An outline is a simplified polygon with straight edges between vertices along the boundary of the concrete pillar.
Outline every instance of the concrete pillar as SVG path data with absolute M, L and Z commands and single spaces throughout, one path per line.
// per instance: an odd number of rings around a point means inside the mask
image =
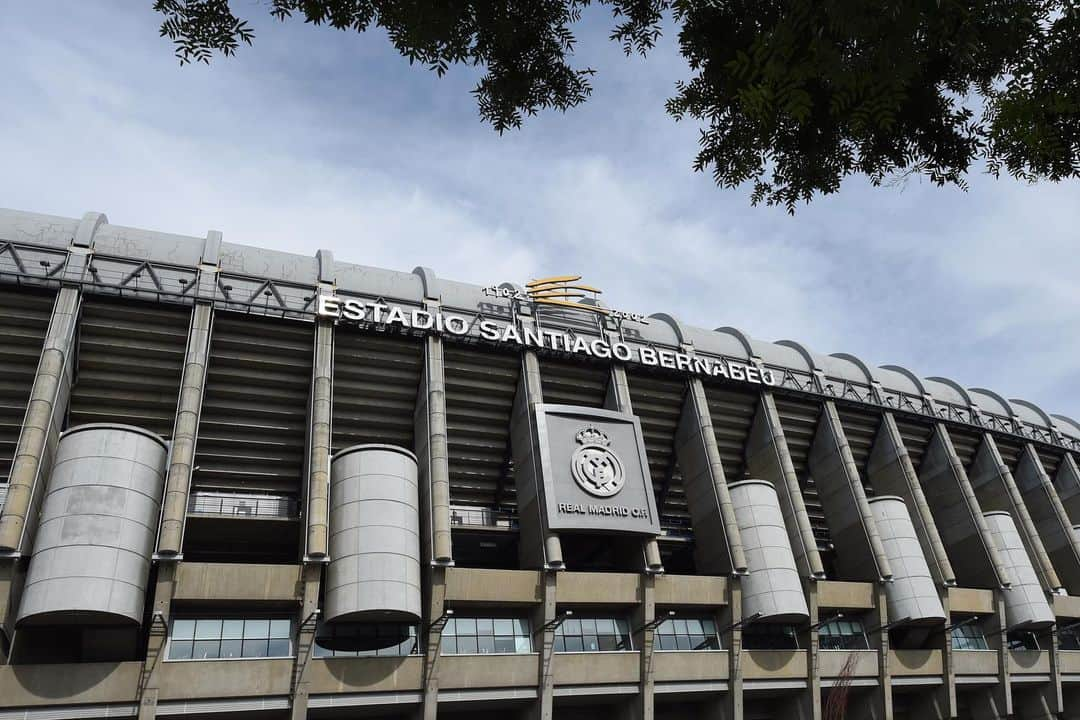
M 823 578 L 825 574 L 817 543 L 805 505 L 799 481 L 791 457 L 774 399 L 770 392 L 763 392 L 760 396 L 745 451 L 747 468 L 751 477 L 770 481 L 774 486 L 780 500 L 782 513 L 798 568 L 803 577 Z
M 423 371 L 417 397 L 415 423 L 415 443 L 420 475 L 420 489 L 423 519 L 422 528 L 422 551 L 429 561 L 438 565 L 448 566 L 453 564 L 452 541 L 450 519 L 450 486 L 443 342 L 440 337 L 432 335 L 425 340 Z
M 309 563 L 303 567 L 302 582 L 302 597 L 299 613 L 297 617 L 296 648 L 292 677 L 290 699 L 290 720 L 306 720 L 309 692 L 308 669 L 310 661 L 314 654 L 317 623 L 323 564 Z
M 935 517 L 944 544 L 951 559 L 955 561 L 954 569 L 959 584 L 974 587 L 994 587 L 1009 586 L 1011 580 L 992 541 L 982 509 L 945 427 L 936 423 L 920 468 L 919 479 L 929 506 Z
M 1004 462 L 993 438 L 989 433 L 984 433 L 970 472 L 971 482 L 984 512 L 1000 510 L 1009 512 L 1012 516 L 1044 589 L 1052 593 L 1062 587 L 1060 581 L 1043 544 L 1032 518 L 1010 471 Z
M 729 624 L 736 624 L 730 633 L 730 643 L 728 647 L 729 657 L 729 674 L 728 691 L 725 701 L 722 716 L 723 720 L 744 720 L 744 705 L 743 690 L 744 680 L 741 660 L 742 648 L 742 627 L 740 623 L 742 618 L 742 595 L 739 576 L 732 576 L 729 580 L 729 609 L 730 613 Z
M 530 720 L 553 720 L 554 689 L 554 675 L 553 668 L 555 628 L 550 626 L 557 616 L 557 582 L 558 576 L 557 572 L 544 571 L 541 578 L 542 602 L 536 607 L 532 618 L 533 646 L 538 658 L 537 699 L 526 715 Z
M 188 336 L 177 411 L 174 423 L 170 459 L 166 477 L 166 485 L 157 553 L 162 556 L 177 556 L 181 555 L 192 472 L 209 356 L 213 317 L 213 306 L 207 303 L 198 303 L 193 310 Z
M 819 631 L 818 624 L 821 620 L 817 581 L 809 580 L 804 580 L 809 610 L 809 621 L 812 627 L 808 632 L 808 647 L 807 651 L 808 661 L 808 682 L 806 702 L 806 720 L 822 720 L 821 681 Z
M 332 320 L 320 319 L 315 322 L 313 370 L 309 403 L 307 479 L 306 496 L 306 537 L 304 557 L 305 561 L 322 561 L 328 557 L 328 503 L 330 479 L 329 467 L 330 463 L 333 383 L 334 326 Z
M 1080 524 L 1080 467 L 1071 453 L 1065 452 L 1053 482 L 1072 525 Z
M 747 565 L 733 507 L 727 486 L 703 384 L 699 378 L 690 378 L 679 424 L 675 438 L 675 447 L 683 478 L 683 485 L 695 535 L 695 563 L 699 572 L 709 574 L 746 573 Z
M 605 408 L 628 414 L 633 414 L 633 409 L 625 367 L 621 365 L 612 365 L 605 401 Z M 662 573 L 664 570 L 658 544 L 656 538 L 647 538 L 642 541 L 644 558 L 644 570 L 649 573 Z
M 861 480 L 835 406 L 832 401 L 825 401 L 809 455 L 808 466 L 821 495 L 821 502 L 827 516 L 834 543 L 840 550 L 837 561 L 841 571 L 850 579 L 877 581 L 891 578 L 892 574 Z
M 654 720 L 654 678 L 653 671 L 654 629 L 646 626 L 656 618 L 655 599 L 655 575 L 647 574 L 642 577 L 639 586 L 640 605 L 635 609 L 633 620 L 635 627 L 645 628 L 633 638 L 640 655 L 640 687 L 638 696 L 633 700 L 634 706 L 632 716 L 637 720 Z
M 1080 595 L 1080 540 L 1074 532 L 1065 508 L 1044 468 L 1032 443 L 1025 443 L 1015 477 L 1016 485 L 1020 491 L 1055 570 L 1071 595 Z
M 989 647 L 998 652 L 998 685 L 985 697 L 979 699 L 979 713 L 972 712 L 974 720 L 989 720 L 989 718 L 1004 718 L 1014 713 L 1009 666 L 1009 654 L 1005 629 L 1006 617 L 1004 594 L 1007 590 L 997 589 L 995 593 L 995 604 L 997 628 L 986 636 Z
M 417 634 L 418 641 L 425 640 L 425 659 L 423 677 L 423 690 L 421 716 L 424 720 L 436 720 L 438 711 L 438 697 L 439 687 L 438 668 L 441 655 L 441 640 L 442 626 L 432 626 L 443 614 L 446 608 L 445 600 L 446 590 L 446 568 L 442 566 L 431 566 L 428 570 L 430 574 L 430 594 L 427 605 L 426 625 L 420 627 Z
M 522 368 L 515 399 L 511 429 L 513 452 L 515 468 L 523 474 L 531 472 L 537 486 L 543 480 L 538 458 L 534 457 L 533 434 L 535 427 L 535 406 L 544 401 L 538 357 L 534 351 L 527 350 L 522 353 Z M 522 567 L 562 570 L 565 566 L 560 539 L 557 534 L 548 530 L 540 498 L 533 483 L 519 481 L 517 485 L 520 529 L 519 551 Z
M 74 341 L 80 304 L 80 294 L 78 288 L 62 287 L 56 297 L 10 474 L 6 501 L 0 514 L 0 553 L 19 555 L 27 552 L 37 511 L 37 506 L 44 484 L 40 479 L 47 474 L 63 423 L 71 390 Z
M 902 497 L 905 501 L 921 547 L 935 582 L 941 585 L 955 585 L 955 576 L 948 556 L 896 422 L 892 413 L 885 412 L 867 464 L 868 479 L 878 494 L 893 494 Z
M 165 653 L 171 614 L 171 604 L 175 587 L 176 563 L 160 563 L 154 590 L 151 621 L 147 630 L 147 650 L 139 685 L 138 708 L 138 720 L 155 720 L 160 684 L 159 676 Z

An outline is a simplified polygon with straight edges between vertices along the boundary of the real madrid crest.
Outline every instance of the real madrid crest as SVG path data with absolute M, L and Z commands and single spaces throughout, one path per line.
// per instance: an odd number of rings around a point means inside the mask
M 571 468 L 574 479 L 583 490 L 596 497 L 610 497 L 618 493 L 624 486 L 625 476 L 621 461 L 614 451 L 609 448 L 610 440 L 602 430 L 592 426 L 588 426 L 579 431 L 574 438 L 581 446 L 574 453 L 571 459 Z

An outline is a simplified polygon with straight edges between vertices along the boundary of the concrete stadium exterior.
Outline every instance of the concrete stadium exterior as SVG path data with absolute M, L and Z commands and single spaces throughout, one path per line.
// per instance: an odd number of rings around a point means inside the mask
M 100 212 L 74 219 L 0 210 L 0 719 L 190 716 L 245 719 L 358 717 L 697 718 L 828 717 L 839 704 L 857 718 L 1080 718 L 1080 423 L 1025 402 L 892 366 L 872 368 L 850 354 L 817 355 L 795 341 L 761 342 L 730 326 L 703 331 L 662 313 L 645 317 L 592 301 L 548 303 L 534 285 L 474 286 L 450 281 L 421 266 L 409 274 L 339 262 L 325 249 L 309 257 L 226 243 L 217 231 L 200 239 L 111 225 Z

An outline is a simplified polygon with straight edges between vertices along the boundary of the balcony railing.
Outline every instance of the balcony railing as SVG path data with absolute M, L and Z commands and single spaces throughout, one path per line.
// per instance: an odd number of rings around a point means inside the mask
M 8 492 L 8 487 L 7 483 L 2 483 L 4 484 L 0 484 L 0 509 L 1 511 L 6 501 L 7 496 Z
M 499 528 L 500 529 L 515 530 L 519 528 L 517 515 L 507 512 L 488 508 L 468 507 L 451 507 L 451 526 Z
M 195 492 L 190 498 L 188 510 L 190 514 L 211 515 L 245 518 L 293 519 L 298 517 L 298 506 L 295 499 L 284 496 L 206 492 Z

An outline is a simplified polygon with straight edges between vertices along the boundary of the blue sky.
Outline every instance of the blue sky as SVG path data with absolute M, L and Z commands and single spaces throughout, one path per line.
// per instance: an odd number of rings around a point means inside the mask
M 103 211 L 116 224 L 201 236 L 209 229 L 222 230 L 227 240 L 310 254 L 327 247 L 340 260 L 405 270 L 427 264 L 441 276 L 483 284 L 576 272 L 603 289 L 609 305 L 644 313 L 666 311 L 705 328 L 733 325 L 765 340 L 795 339 L 821 353 L 850 352 L 875 365 L 893 364 L 1037 402 L 1050 412 L 1080 416 L 1080 290 L 1076 284 L 1080 183 L 1028 185 L 974 174 L 968 194 L 914 180 L 900 188 L 873 188 L 857 178 L 790 217 L 781 209 L 749 206 L 748 190 L 717 190 L 709 176 L 691 171 L 698 129 L 692 122 L 675 123 L 663 110 L 664 101 L 688 71 L 669 35 L 646 61 L 626 57 L 607 38 L 607 18 L 592 12 L 579 31 L 578 63 L 597 69 L 591 102 L 566 114 L 548 113 L 501 137 L 479 121 L 470 93 L 478 71 L 455 67 L 443 80 L 401 59 L 378 32 L 363 36 L 273 20 L 256 0 L 234 0 L 233 5 L 258 31 L 255 46 L 207 66 L 179 67 L 148 0 L 0 2 L 0 95 L 6 100 L 0 119 L 0 206 L 76 217 L 88 210 Z

